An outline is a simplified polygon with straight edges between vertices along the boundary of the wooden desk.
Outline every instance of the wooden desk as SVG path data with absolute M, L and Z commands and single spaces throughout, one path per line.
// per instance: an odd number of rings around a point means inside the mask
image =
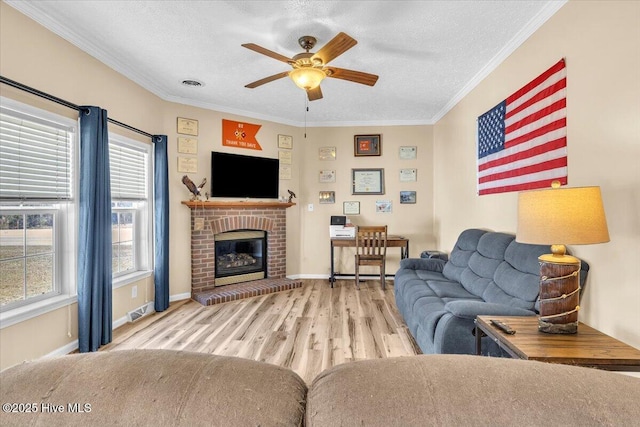
M 481 355 L 481 337 L 483 332 L 496 342 L 502 349 L 515 358 L 596 368 L 606 370 L 629 371 L 640 371 L 640 350 L 630 346 L 580 322 L 577 334 L 549 334 L 538 331 L 538 320 L 537 316 L 514 317 L 510 316 L 478 316 L 475 321 L 476 329 L 476 354 Z M 490 323 L 492 319 L 502 321 L 517 332 L 510 336 Z
M 330 262 L 331 268 L 329 280 L 332 288 L 336 278 L 342 277 L 347 275 L 334 272 L 334 247 L 356 247 L 356 242 L 355 238 L 331 238 L 330 251 Z M 401 252 L 401 258 L 404 259 L 409 257 L 409 240 L 401 236 L 388 235 L 387 238 L 387 248 L 400 248 Z M 393 276 L 393 274 L 386 274 L 386 276 Z M 359 276 L 374 276 L 372 275 L 361 275 Z M 348 276 L 354 275 L 352 274 Z

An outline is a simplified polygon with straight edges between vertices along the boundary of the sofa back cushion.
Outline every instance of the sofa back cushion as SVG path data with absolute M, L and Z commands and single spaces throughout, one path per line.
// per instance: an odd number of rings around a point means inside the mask
M 507 248 L 504 255 L 504 260 L 496 270 L 493 281 L 486 289 L 482 296 L 485 301 L 509 305 L 533 310 L 539 293 L 540 268 L 538 257 L 550 251 L 550 247 L 546 245 L 536 245 L 519 243 L 514 240 Z
M 447 279 L 461 283 L 461 277 L 464 270 L 468 268 L 468 263 L 471 256 L 476 250 L 480 238 L 488 231 L 477 229 L 467 229 L 460 234 L 456 243 L 452 250 L 448 260 L 443 269 L 443 274 Z
M 470 292 L 475 295 L 484 299 L 484 295 L 487 289 L 494 285 L 494 277 L 497 270 L 504 261 L 505 253 L 506 249 L 515 238 L 512 234 L 493 232 L 489 232 L 480 237 L 476 250 L 469 256 L 468 267 L 461 273 L 461 284 Z

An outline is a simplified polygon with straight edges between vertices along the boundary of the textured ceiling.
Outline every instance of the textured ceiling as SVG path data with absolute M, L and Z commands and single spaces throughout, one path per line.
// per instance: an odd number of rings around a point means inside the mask
M 6 0 L 9 4 L 119 72 L 166 100 L 293 125 L 324 126 L 406 124 L 433 124 L 564 4 L 566 0 L 552 1 L 304 1 L 122 1 L 26 1 Z M 247 83 L 290 69 L 286 64 L 241 47 L 245 43 L 254 43 L 288 57 L 303 51 L 296 40 L 305 34 L 318 38 L 314 53 L 339 32 L 345 32 L 357 40 L 358 44 L 334 60 L 329 65 L 380 75 L 377 84 L 372 87 L 336 79 L 325 79 L 321 85 L 324 98 L 310 103 L 306 113 L 306 95 L 290 79 L 284 78 L 253 89 L 244 88 Z M 203 81 L 204 87 L 192 88 L 180 84 L 185 78 Z

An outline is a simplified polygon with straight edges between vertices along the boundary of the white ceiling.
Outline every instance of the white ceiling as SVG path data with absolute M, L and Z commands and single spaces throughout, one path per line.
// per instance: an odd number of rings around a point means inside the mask
M 563 5 L 566 0 L 430 1 L 186 1 L 83 0 L 31 1 L 5 0 L 12 6 L 165 100 L 297 126 L 331 126 L 433 124 Z M 380 75 L 377 84 L 372 87 L 330 78 L 322 82 L 323 99 L 309 103 L 309 111 L 305 114 L 306 94 L 289 79 L 284 78 L 253 89 L 244 88 L 247 83 L 290 69 L 287 64 L 241 47 L 245 43 L 254 43 L 289 57 L 303 51 L 296 40 L 305 34 L 318 38 L 314 53 L 339 32 L 345 32 L 357 40 L 358 44 L 332 61 L 329 65 Z M 186 87 L 180 83 L 186 79 L 197 79 L 205 84 L 200 88 Z

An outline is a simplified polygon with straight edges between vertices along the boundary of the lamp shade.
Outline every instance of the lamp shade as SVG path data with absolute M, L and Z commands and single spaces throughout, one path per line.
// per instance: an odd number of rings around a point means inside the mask
M 516 238 L 517 242 L 537 244 L 587 244 L 604 243 L 610 240 L 600 191 L 600 187 L 577 187 L 575 188 L 555 188 L 520 192 L 518 198 L 518 220 Z
M 311 67 L 300 67 L 302 68 L 297 68 L 291 71 L 289 75 L 296 85 L 302 89 L 309 90 L 317 88 L 320 84 L 322 80 L 326 77 L 326 73 L 320 69 Z

